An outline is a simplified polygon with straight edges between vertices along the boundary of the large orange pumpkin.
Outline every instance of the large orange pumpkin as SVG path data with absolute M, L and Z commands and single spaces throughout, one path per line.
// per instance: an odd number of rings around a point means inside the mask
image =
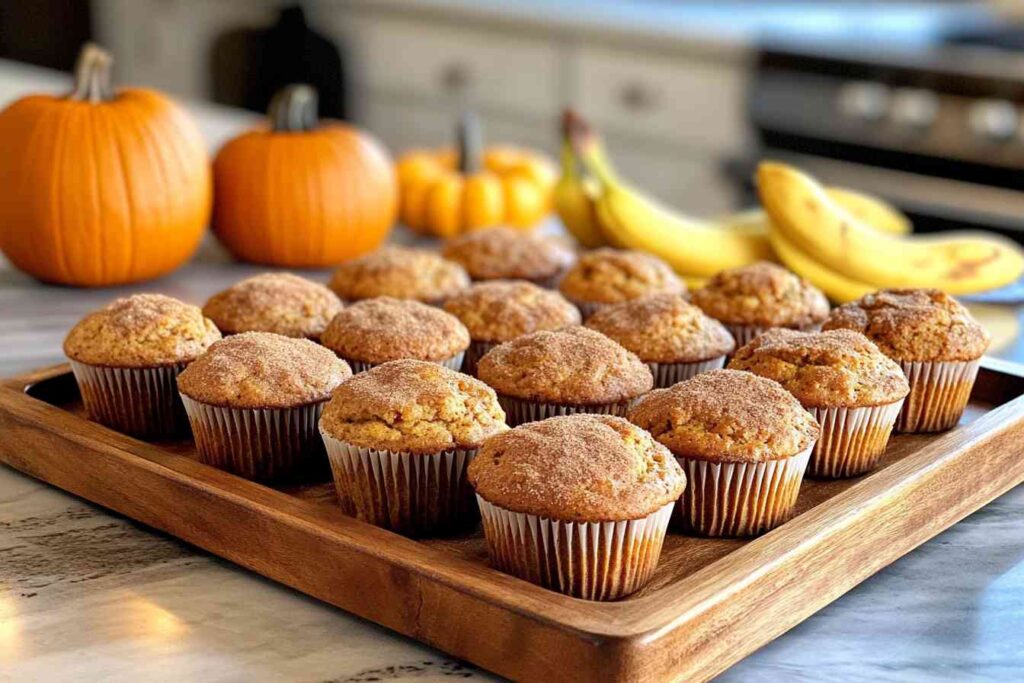
M 383 242 L 394 223 L 397 210 L 397 187 L 391 159 L 383 147 L 373 138 L 358 129 L 338 122 L 317 122 L 317 92 L 306 84 L 285 87 L 270 103 L 270 127 L 248 132 L 228 142 L 217 155 L 214 164 L 215 193 L 213 227 L 215 234 L 238 260 L 289 267 L 321 267 L 338 263 L 373 250 Z
M 189 115 L 160 93 L 145 89 L 112 89 L 110 81 L 111 57 L 92 44 L 84 46 L 76 68 L 74 92 L 66 96 L 32 95 L 14 102 L 0 114 L 0 247 L 15 266 L 44 281 L 79 286 L 108 286 L 148 279 L 171 271 L 192 256 L 208 221 L 211 201 L 209 160 L 202 137 Z

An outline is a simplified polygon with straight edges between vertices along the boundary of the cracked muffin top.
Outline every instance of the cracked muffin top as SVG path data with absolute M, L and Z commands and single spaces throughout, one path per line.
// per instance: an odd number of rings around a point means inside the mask
M 383 364 L 353 377 L 338 388 L 322 414 L 320 428 L 327 435 L 360 447 L 427 454 L 453 448 L 476 448 L 488 437 L 508 429 L 503 412 L 492 389 L 478 380 L 436 364 L 417 360 L 400 360 Z
M 557 330 L 535 332 L 502 344 L 489 351 L 479 360 L 477 376 L 501 394 L 534 401 L 582 405 L 614 403 L 634 398 L 650 390 L 653 384 L 653 378 L 649 369 L 637 356 L 602 334 L 581 326 L 572 326 Z
M 681 294 L 686 292 L 686 285 L 664 261 L 645 252 L 607 248 L 600 248 L 582 254 L 576 263 L 560 281 L 559 290 L 569 299 L 578 303 L 615 303 L 663 293 Z
M 587 320 L 586 326 L 601 332 L 637 355 L 643 362 L 678 363 L 704 361 L 731 353 L 735 347 L 733 337 L 721 323 L 706 315 L 697 307 L 687 302 L 683 296 L 666 294 L 610 305 L 599 310 Z
M 342 303 L 334 293 L 326 287 L 290 273 L 264 273 L 243 280 L 212 296 L 203 307 L 203 313 L 212 320 L 225 335 L 251 331 L 271 332 L 291 337 L 317 339 L 323 332 L 329 322 L 342 308 Z
M 805 280 L 777 265 L 765 261 L 750 265 L 723 271 L 711 278 L 706 285 L 692 293 L 691 300 L 708 315 L 726 324 L 797 328 L 820 324 L 829 314 L 829 303 L 824 294 Z
M 575 414 L 522 425 L 487 440 L 468 469 L 468 478 L 479 496 L 493 504 L 512 511 L 558 520 L 584 522 L 617 521 L 643 518 L 679 498 L 685 487 L 686 477 L 679 465 L 666 448 L 653 440 L 649 434 L 619 417 L 601 415 Z
M 358 301 L 344 309 L 333 318 L 321 338 L 321 343 L 346 359 L 376 364 L 406 358 L 434 361 L 446 360 L 466 350 L 470 343 L 470 335 L 465 327 L 456 317 L 441 310 L 416 301 L 382 297 Z
M 858 407 L 888 404 L 903 398 L 909 393 L 909 385 L 899 365 L 880 351 L 866 336 L 851 330 L 833 330 L 825 332 L 801 332 L 793 330 L 776 329 L 766 332 L 738 350 L 727 366 L 731 369 L 744 370 L 778 381 L 806 407 Z
M 348 261 L 337 268 L 332 276 L 329 286 L 343 300 L 352 301 L 382 296 L 431 302 L 439 302 L 469 286 L 469 278 L 462 266 L 429 251 L 399 246 L 387 246 L 364 256 Z
M 824 329 L 851 329 L 863 333 L 876 344 L 883 353 L 898 361 L 970 361 L 982 357 L 990 342 L 990 336 L 963 305 L 946 293 L 936 289 L 889 289 L 866 295 L 860 300 L 842 305 L 833 311 L 823 326 Z
M 734 370 L 713 370 L 665 389 L 658 389 L 640 399 L 627 415 L 631 422 L 649 431 L 655 439 L 680 457 L 718 462 L 762 462 L 790 457 L 810 447 L 819 438 L 818 422 L 798 401 L 777 382 L 748 373 Z
M 576 257 L 573 251 L 552 239 L 502 226 L 472 232 L 449 240 L 443 246 L 442 256 L 463 266 L 473 280 L 519 279 L 538 281 L 546 281 L 558 276 L 574 262 Z
M 206 404 L 239 408 L 288 408 L 324 401 L 339 384 L 352 375 L 349 366 L 327 349 L 309 340 L 292 338 L 265 332 L 246 332 L 228 337 L 212 345 L 209 350 L 193 362 L 178 376 L 177 383 L 181 394 Z
M 131 296 L 117 299 L 100 309 L 89 313 L 68 332 L 63 345 L 64 353 L 72 360 L 92 365 L 111 367 L 148 367 L 186 363 L 195 359 L 222 336 L 212 321 L 204 316 L 199 307 L 159 294 L 136 294 Z
M 535 331 L 556 329 L 571 325 L 578 325 L 581 321 L 578 309 L 558 293 L 524 281 L 506 281 L 496 280 L 477 284 L 447 300 L 444 305 L 444 310 L 457 317 L 468 329 L 473 341 L 504 342 Z

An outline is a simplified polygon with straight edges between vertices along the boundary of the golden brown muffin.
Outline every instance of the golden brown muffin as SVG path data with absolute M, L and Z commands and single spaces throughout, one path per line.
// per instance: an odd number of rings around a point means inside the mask
M 398 246 L 387 246 L 369 254 L 347 262 L 338 267 L 333 274 L 329 286 L 343 300 L 352 301 L 383 296 L 405 299 L 412 299 L 431 303 L 442 301 L 469 286 L 469 277 L 459 264 L 444 259 L 434 252 Z
M 290 273 L 264 273 L 243 280 L 212 296 L 203 307 L 203 313 L 212 320 L 225 335 L 251 331 L 271 332 L 291 337 L 318 339 L 330 321 L 343 307 L 337 296 L 326 287 Z
M 861 407 L 889 404 L 904 398 L 909 392 L 908 383 L 899 365 L 885 355 L 862 334 L 849 330 L 834 330 L 826 332 L 801 332 L 793 330 L 777 329 L 766 332 L 738 350 L 728 365 L 729 369 L 744 370 L 778 381 L 806 407 Z
M 829 313 L 829 304 L 824 294 L 805 280 L 777 265 L 765 261 L 751 265 L 723 271 L 711 278 L 705 286 L 691 293 L 691 301 L 708 315 L 726 324 L 772 327 L 802 328 L 822 323 Z
M 632 399 L 650 390 L 654 382 L 650 370 L 638 357 L 602 334 L 581 326 L 574 326 L 552 331 L 540 331 L 523 336 L 494 348 L 479 361 L 478 377 L 500 393 L 522 399 L 560 404 L 593 405 L 612 403 Z
M 937 289 L 891 289 L 869 294 L 857 301 L 844 304 L 832 312 L 824 325 L 823 329 L 851 329 L 862 333 L 870 339 L 889 357 L 899 361 L 969 361 L 982 357 L 991 341 L 987 332 L 956 299 Z
M 762 462 L 790 457 L 810 447 L 819 436 L 819 427 L 813 416 L 777 382 L 748 373 L 734 370 L 713 370 L 668 388 L 655 390 L 640 399 L 627 415 L 630 421 L 651 433 L 655 439 L 677 455 L 714 462 Z
M 684 490 L 686 479 L 681 468 L 666 448 L 655 442 L 650 435 L 620 417 L 578 414 L 549 419 L 520 426 L 487 440 L 469 467 L 468 476 L 478 495 L 490 503 L 512 511 L 558 520 L 584 522 L 617 521 L 643 518 L 679 498 Z
M 434 453 L 453 448 L 475 448 L 488 437 L 506 430 L 505 416 L 492 389 L 480 381 L 436 364 L 415 360 L 399 360 L 375 367 L 343 383 L 334 393 L 321 418 L 321 430 L 333 438 L 361 447 L 401 452 Z
M 473 280 L 522 279 L 545 284 L 551 283 L 565 271 L 576 259 L 574 252 L 552 239 L 507 227 L 502 226 L 472 232 L 449 240 L 445 243 L 442 253 L 444 257 L 463 266 Z
M 321 343 L 345 359 L 375 364 L 406 358 L 433 361 L 448 359 L 464 351 L 470 344 L 470 335 L 466 328 L 456 317 L 441 310 L 416 301 L 382 297 L 357 302 L 340 312 L 331 322 L 322 336 Z
M 212 321 L 204 317 L 201 310 L 196 306 L 160 294 L 137 294 L 124 298 L 118 298 L 103 308 L 89 314 L 71 329 L 63 344 L 64 353 L 72 360 L 95 366 L 134 368 L 163 366 L 191 362 L 222 336 Z
M 447 300 L 444 305 L 444 310 L 457 317 L 468 329 L 473 341 L 504 342 L 529 333 L 541 330 L 551 330 L 580 323 L 579 310 L 559 294 L 525 281 L 504 281 L 497 280 L 476 284 Z
M 178 377 L 178 387 L 182 394 L 194 400 L 210 405 L 238 408 L 288 408 L 325 400 L 340 383 L 351 375 L 350 367 L 327 349 L 311 341 L 262 332 L 248 332 L 228 337 L 212 345 L 208 351 L 190 364 Z
M 686 292 L 686 285 L 665 262 L 652 255 L 639 251 L 599 248 L 581 255 L 576 263 L 560 281 L 559 289 L 567 298 L 576 303 L 610 304 L 665 293 L 680 294 Z
M 731 353 L 735 347 L 733 337 L 721 323 L 707 316 L 697 307 L 687 302 L 682 295 L 665 294 L 603 307 L 587 320 L 586 326 L 601 332 L 637 355 L 642 361 L 660 363 L 687 363 L 711 359 Z

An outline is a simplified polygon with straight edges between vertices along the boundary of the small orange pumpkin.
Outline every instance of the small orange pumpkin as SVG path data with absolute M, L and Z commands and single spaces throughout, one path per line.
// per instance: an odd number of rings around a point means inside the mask
M 468 231 L 503 224 L 526 229 L 534 226 L 550 212 L 552 191 L 556 178 L 555 166 L 545 157 L 530 151 L 505 146 L 483 149 L 480 125 L 475 116 L 467 115 L 459 122 L 458 149 L 416 150 L 405 154 L 397 165 L 401 193 L 401 221 L 415 231 L 447 238 Z
M 209 219 L 211 192 L 209 160 L 203 138 L 188 114 L 163 95 L 149 89 L 113 89 L 110 80 L 111 55 L 89 43 L 82 50 L 76 68 L 74 89 L 68 96 L 31 95 L 14 102 L 0 114 L 0 190 L 5 198 L 0 203 L 0 248 L 15 266 L 43 281 L 78 286 L 110 286 L 148 279 L 167 273 L 189 259 L 198 244 Z
M 228 142 L 217 154 L 214 164 L 215 195 L 213 221 L 214 234 L 235 257 L 243 261 L 296 268 L 330 266 L 373 250 L 386 239 L 397 214 L 397 185 L 391 159 L 382 145 L 364 132 L 339 122 L 317 121 L 317 92 L 307 84 L 284 87 L 272 100 L 269 113 L 270 127 L 250 131 Z

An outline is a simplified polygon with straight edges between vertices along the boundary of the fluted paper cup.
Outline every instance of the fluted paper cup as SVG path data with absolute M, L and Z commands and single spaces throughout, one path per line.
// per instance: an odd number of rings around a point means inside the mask
M 187 433 L 188 422 L 177 390 L 176 379 L 186 364 L 181 364 L 144 368 L 123 368 L 92 365 L 71 360 L 70 364 L 86 409 L 92 419 L 125 434 L 150 439 L 163 439 Z
M 206 404 L 181 394 L 182 399 L 193 431 L 200 461 L 207 464 L 255 481 L 301 480 L 311 478 L 327 470 L 321 442 L 317 435 L 317 424 L 326 401 L 288 408 L 236 408 Z
M 477 453 L 477 449 L 448 449 L 431 455 L 360 447 L 335 438 L 321 431 L 341 505 L 347 513 L 369 523 L 409 536 L 446 535 L 473 527 L 479 518 L 473 492 L 466 478 L 466 469 Z
M 431 361 L 450 369 L 458 371 L 462 368 L 465 352 L 461 352 L 449 358 L 437 361 Z M 373 363 L 348 359 L 343 358 L 351 367 L 353 374 L 363 372 L 383 363 Z
M 966 407 L 980 367 L 980 358 L 972 361 L 928 362 L 901 362 L 901 366 L 909 382 L 910 392 L 897 419 L 896 430 L 900 432 L 920 433 L 944 431 L 957 425 Z
M 507 424 L 512 427 L 553 417 L 583 413 L 619 416 L 624 417 L 635 399 L 609 403 L 597 404 L 564 404 L 533 401 L 509 396 L 500 393 L 497 395 L 499 403 L 505 412 Z
M 499 570 L 568 595 L 591 600 L 613 600 L 637 591 L 648 582 L 656 568 L 675 502 L 669 503 L 646 517 L 634 520 L 602 522 L 567 522 L 511 511 L 492 504 L 477 495 L 491 564 Z
M 687 486 L 676 508 L 675 523 L 690 534 L 713 537 L 745 537 L 764 533 L 789 520 L 793 513 L 802 481 L 813 447 L 786 458 L 754 463 L 721 463 L 681 457 L 676 457 L 687 477 Z
M 860 475 L 875 468 L 884 452 L 898 415 L 904 403 L 902 399 L 897 402 L 875 406 L 844 408 L 808 408 L 821 427 L 821 432 L 808 468 L 808 475 L 821 478 L 842 478 Z
M 654 378 L 654 388 L 667 388 L 677 383 L 691 378 L 699 374 L 724 367 L 728 356 L 723 355 L 718 357 L 702 361 L 677 363 L 662 363 L 648 362 L 647 364 Z
M 463 360 L 461 371 L 466 374 L 476 377 L 479 360 L 488 352 L 500 344 L 500 342 L 477 341 L 473 341 L 465 353 Z

